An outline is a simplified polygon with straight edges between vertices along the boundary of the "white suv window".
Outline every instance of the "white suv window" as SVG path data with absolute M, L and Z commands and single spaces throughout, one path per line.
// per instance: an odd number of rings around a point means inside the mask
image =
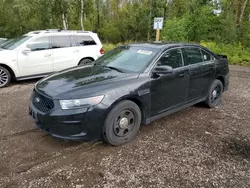
M 53 36 L 52 39 L 52 46 L 53 50 L 55 48 L 67 48 L 72 46 L 71 43 L 70 36 Z
M 31 51 L 38 51 L 50 49 L 50 42 L 49 37 L 43 37 L 36 39 L 27 45 L 27 47 L 31 49 Z
M 76 35 L 76 40 L 78 44 L 78 45 L 82 46 L 89 45 L 96 45 L 96 43 L 92 37 L 88 36 L 78 35 L 77 37 Z

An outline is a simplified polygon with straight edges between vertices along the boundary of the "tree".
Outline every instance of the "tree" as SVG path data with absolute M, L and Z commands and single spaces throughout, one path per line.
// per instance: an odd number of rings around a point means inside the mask
M 162 32 L 162 39 L 169 40 L 176 40 L 180 41 L 185 40 L 198 42 L 202 40 L 213 41 L 224 43 L 240 43 L 246 46 L 250 46 L 250 26 L 249 22 L 250 8 L 250 4 L 248 0 L 178 0 L 0 0 L 0 37 L 13 37 L 18 36 L 33 30 L 38 30 L 52 28 L 57 28 L 81 30 L 89 30 L 97 32 L 104 42 L 110 42 L 114 43 L 130 41 L 140 41 L 151 40 L 155 38 L 155 32 L 153 29 L 153 21 L 154 17 L 165 17 L 164 28 Z M 220 10 L 218 14 L 214 14 L 216 9 Z

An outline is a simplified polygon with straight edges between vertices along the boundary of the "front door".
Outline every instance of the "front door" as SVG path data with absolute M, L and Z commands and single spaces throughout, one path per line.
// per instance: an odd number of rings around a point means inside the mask
M 158 61 L 156 66 L 163 65 L 171 66 L 173 68 L 173 72 L 169 74 L 164 75 L 152 76 L 151 81 L 151 117 L 156 116 L 167 111 L 182 105 L 186 103 L 186 100 L 188 95 L 189 81 L 189 69 L 183 66 L 183 58 L 181 49 L 177 48 L 178 49 L 173 49 L 166 52 L 163 55 Z
M 19 69 L 23 77 L 24 76 L 33 76 L 45 74 L 53 72 L 53 56 L 51 47 L 50 42 L 50 37 L 42 37 L 35 39 L 26 45 L 28 46 L 24 48 L 28 48 L 32 51 L 29 53 L 23 53 L 21 49 L 18 53 L 18 61 Z

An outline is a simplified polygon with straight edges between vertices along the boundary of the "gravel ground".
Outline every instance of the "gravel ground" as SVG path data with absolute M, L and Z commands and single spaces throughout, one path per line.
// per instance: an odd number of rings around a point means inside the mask
M 55 139 L 36 128 L 28 115 L 28 99 L 34 84 L 36 80 L 16 83 L 7 88 L 0 89 L 1 102 L 0 107 L 0 187 L 16 187 L 20 188 L 37 187 L 74 187 L 78 188 L 89 187 L 192 187 L 250 187 L 250 78 L 237 76 L 235 73 L 230 79 L 230 90 L 224 94 L 222 104 L 218 109 L 208 109 L 199 104 L 195 106 L 168 116 L 140 129 L 140 133 L 135 140 L 128 144 L 120 147 L 113 147 L 101 142 L 69 142 Z

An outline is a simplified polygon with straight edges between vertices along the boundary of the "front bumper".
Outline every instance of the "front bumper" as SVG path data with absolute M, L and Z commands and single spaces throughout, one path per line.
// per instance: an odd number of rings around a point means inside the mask
M 71 110 L 62 110 L 60 106 L 59 101 L 54 101 L 55 106 L 49 113 L 44 113 L 38 110 L 33 104 L 31 99 L 30 104 L 29 113 L 32 118 L 35 122 L 36 126 L 50 134 L 55 137 L 64 139 L 73 140 L 83 140 L 100 139 L 102 134 L 102 129 L 108 109 L 106 105 L 100 104 L 93 107 Z

